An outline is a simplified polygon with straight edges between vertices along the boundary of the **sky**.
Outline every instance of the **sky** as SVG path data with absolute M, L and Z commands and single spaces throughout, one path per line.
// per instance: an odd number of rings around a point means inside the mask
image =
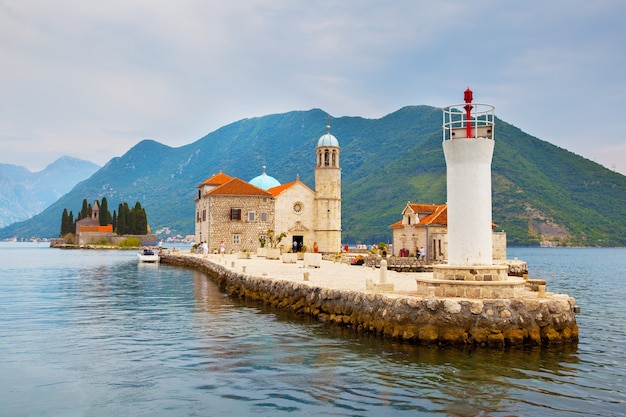
M 626 3 L 622 0 L 529 0 L 522 2 L 495 0 L 391 0 L 317 0 L 112 0 L 97 2 L 79 0 L 0 0 L 0 163 L 24 166 L 35 173 L 65 154 L 101 165 L 123 154 L 143 139 L 152 139 L 175 148 L 188 144 L 221 127 L 241 119 L 320 107 L 333 117 L 354 116 L 377 119 L 410 104 L 441 107 L 462 102 L 465 88 L 473 89 L 475 102 L 494 105 L 496 116 L 532 135 L 626 175 Z

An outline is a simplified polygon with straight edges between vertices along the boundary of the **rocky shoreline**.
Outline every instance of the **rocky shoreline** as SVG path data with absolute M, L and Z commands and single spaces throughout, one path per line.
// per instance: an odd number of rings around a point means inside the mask
M 335 268 L 349 268 L 341 278 L 344 287 L 347 279 L 353 280 L 352 289 L 339 288 L 334 285 L 320 285 L 308 279 L 308 273 L 303 268 L 299 276 L 281 277 L 279 268 L 289 268 L 278 261 L 262 260 L 253 262 L 265 262 L 271 264 L 272 273 L 254 275 L 246 271 L 245 264 L 239 263 L 242 273 L 236 270 L 235 261 L 223 260 L 206 259 L 192 254 L 169 254 L 162 255 L 161 262 L 200 270 L 212 279 L 228 294 L 314 317 L 322 321 L 336 323 L 353 329 L 358 332 L 371 333 L 411 343 L 442 345 L 503 347 L 508 346 L 545 346 L 578 343 L 578 329 L 575 316 L 576 306 L 575 299 L 564 294 L 540 293 L 531 290 L 525 291 L 523 297 L 490 299 L 476 299 L 453 297 L 420 296 L 414 291 L 377 292 L 366 289 L 360 268 L 339 265 L 325 260 L 322 266 L 323 274 L 333 275 Z M 397 275 L 399 280 L 407 275 Z

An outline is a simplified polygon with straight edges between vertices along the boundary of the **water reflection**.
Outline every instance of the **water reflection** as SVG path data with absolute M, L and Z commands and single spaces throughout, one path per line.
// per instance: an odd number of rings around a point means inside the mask
M 203 364 L 205 370 L 236 382 L 236 390 L 256 394 L 243 396 L 225 388 L 227 384 L 201 385 L 198 389 L 211 391 L 222 397 L 283 410 L 292 409 L 303 411 L 308 407 L 323 404 L 352 412 L 371 412 L 379 409 L 428 412 L 455 416 L 488 415 L 500 412 L 504 408 L 509 410 L 530 408 L 559 413 L 555 398 L 567 398 L 567 403 L 579 401 L 577 396 L 564 394 L 559 386 L 577 377 L 578 354 L 576 346 L 565 346 L 559 349 L 533 348 L 514 348 L 502 350 L 476 349 L 446 349 L 402 343 L 365 334 L 337 325 L 319 323 L 309 318 L 220 294 L 215 284 L 196 274 L 194 281 L 196 311 L 210 314 L 219 324 L 205 322 L 207 316 L 195 317 L 204 329 L 212 347 Z M 576 411 L 566 407 L 562 413 Z
M 624 288 L 614 284 L 624 277 L 620 271 L 610 276 L 610 284 L 593 277 L 576 275 L 574 270 L 548 279 L 552 289 L 574 292 L 584 310 L 579 317 L 582 339 L 577 347 L 503 349 L 441 349 L 396 342 L 230 297 L 220 292 L 215 284 L 199 273 L 163 265 L 139 265 L 133 253 L 71 253 L 37 249 L 38 255 L 16 251 L 3 259 L 4 267 L 0 272 L 0 351 L 0 408 L 5 415 L 218 415 L 333 415 L 337 416 L 440 415 L 460 416 L 547 415 L 622 415 L 626 400 L 623 392 L 625 327 L 622 319 Z M 587 290 L 591 278 L 594 288 L 613 288 L 609 295 Z

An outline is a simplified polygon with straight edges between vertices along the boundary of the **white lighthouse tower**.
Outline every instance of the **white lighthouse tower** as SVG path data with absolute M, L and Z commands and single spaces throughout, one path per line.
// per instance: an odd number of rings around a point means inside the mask
M 464 94 L 465 105 L 450 106 L 443 109 L 443 147 L 447 169 L 448 251 L 448 264 L 462 266 L 493 265 L 492 245 L 492 212 L 491 165 L 494 147 L 494 107 L 486 104 L 472 104 L 473 94 L 469 87 Z
M 486 104 L 473 104 L 473 92 L 468 88 L 464 93 L 465 104 L 449 106 L 443 109 L 443 148 L 447 169 L 447 213 L 448 235 L 448 263 L 433 265 L 433 278 L 416 278 L 419 295 L 442 297 L 489 298 L 510 298 L 522 296 L 525 286 L 524 279 L 508 276 L 508 266 L 504 263 L 493 263 L 492 201 L 491 194 L 491 164 L 494 148 L 494 130 L 495 124 L 494 107 Z

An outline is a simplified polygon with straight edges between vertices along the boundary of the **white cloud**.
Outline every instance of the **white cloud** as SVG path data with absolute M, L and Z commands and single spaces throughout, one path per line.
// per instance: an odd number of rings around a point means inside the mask
M 491 0 L 431 2 L 407 0 L 383 3 L 375 1 L 309 2 L 288 0 L 214 1 L 116 0 L 91 4 L 76 0 L 0 2 L 0 58 L 4 64 L 0 77 L 0 138 L 4 160 L 36 169 L 47 165 L 53 158 L 66 154 L 104 163 L 147 136 L 174 147 L 191 142 L 210 131 L 235 120 L 298 109 L 322 108 L 335 116 L 354 115 L 377 118 L 406 105 L 425 104 L 440 106 L 460 102 L 464 88 L 471 86 L 478 101 L 495 104 L 498 116 L 534 135 L 593 159 L 598 149 L 587 143 L 590 136 L 607 148 L 620 139 L 612 136 L 624 130 L 620 109 L 626 104 L 626 91 L 623 80 L 625 31 L 620 21 L 626 10 L 619 0 L 511 3 Z

